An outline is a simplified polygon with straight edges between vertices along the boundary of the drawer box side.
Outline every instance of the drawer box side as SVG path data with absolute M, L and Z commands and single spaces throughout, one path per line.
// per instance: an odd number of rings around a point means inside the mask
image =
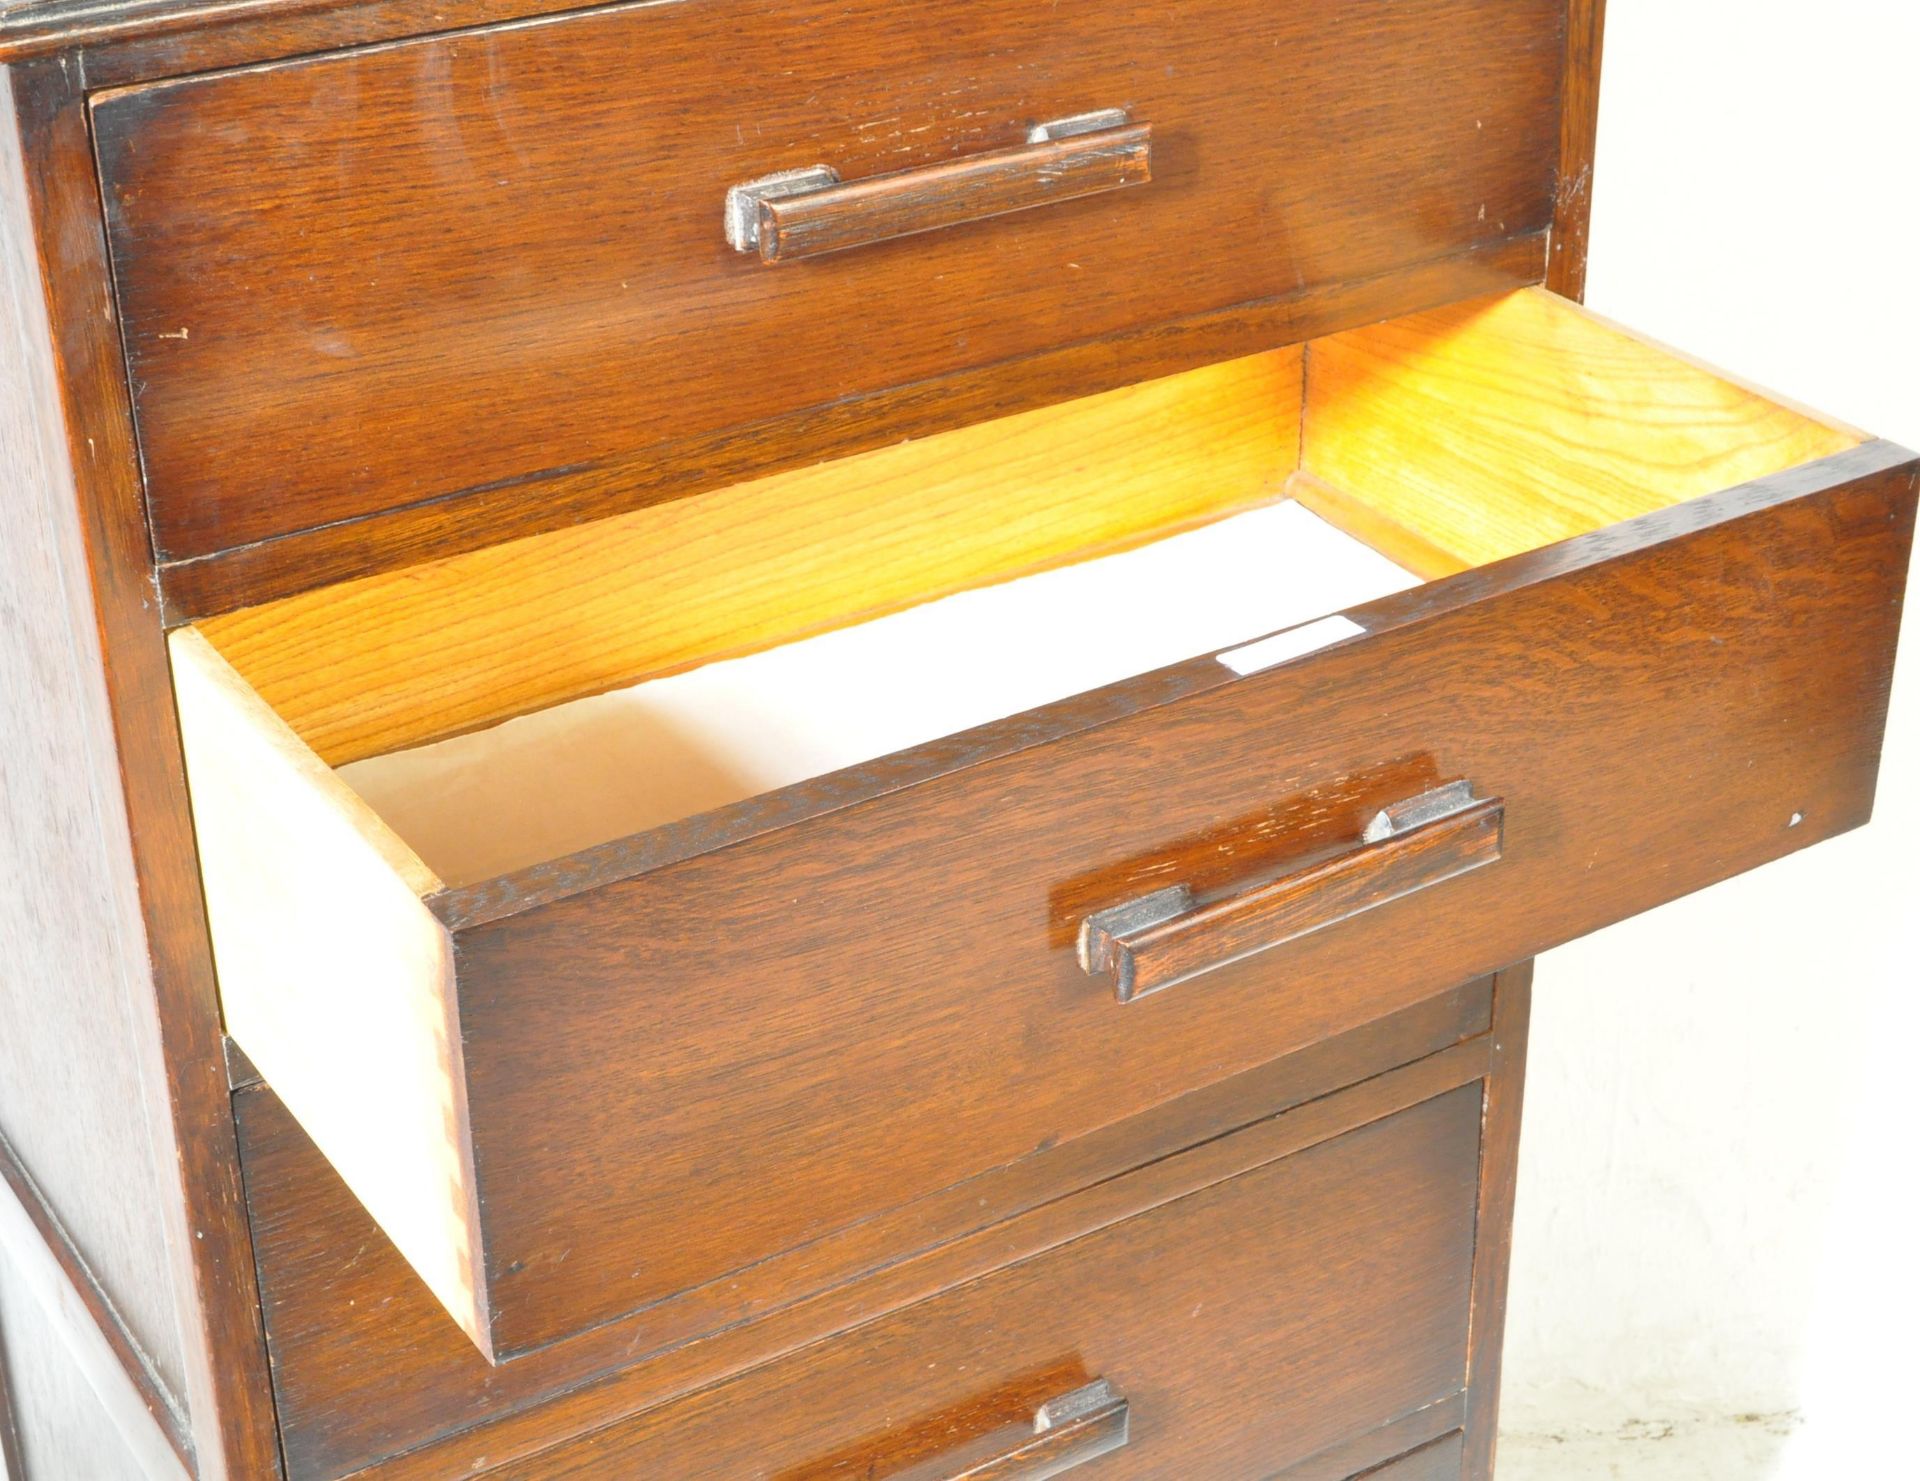
M 396 836 L 287 727 L 198 632 L 184 628 L 171 635 L 170 648 L 206 903 L 228 1032 L 313 1133 L 338 1170 L 464 1331 L 486 1351 L 490 1328 L 479 1272 L 478 1217 L 450 936 L 422 903 L 440 884 Z
M 1866 438 L 1632 334 L 1540 288 L 1453 306 L 1316 340 L 1308 349 L 1308 381 L 1302 435 L 1302 474 L 1289 488 L 1301 502 L 1429 579 L 1474 568 L 1829 457 L 1859 445 Z

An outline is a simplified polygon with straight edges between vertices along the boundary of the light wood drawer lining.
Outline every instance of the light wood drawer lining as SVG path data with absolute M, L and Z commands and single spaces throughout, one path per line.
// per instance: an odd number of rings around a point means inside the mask
M 183 660 L 206 665 L 220 706 L 183 705 L 194 790 L 236 789 L 250 773 L 221 750 L 223 724 L 274 777 L 253 798 L 202 809 L 201 838 L 223 988 L 236 1037 L 364 1195 L 392 1182 L 383 1217 L 478 1340 L 510 1353 L 647 1303 L 1008 1159 L 1048 1137 L 1068 1138 L 1407 1002 L 1433 975 L 1396 971 L 1353 982 L 1343 954 L 1497 898 L 1475 934 L 1450 933 L 1446 969 L 1467 978 L 1858 821 L 1870 796 L 1912 484 L 1899 451 L 1873 444 L 1669 509 L 1708 470 L 1750 473 L 1754 426 L 1779 426 L 1767 463 L 1855 439 L 1646 347 L 1541 294 L 1455 309 L 1413 338 L 1423 385 L 1456 363 L 1483 380 L 1500 342 L 1524 362 L 1530 327 L 1546 321 L 1559 341 L 1593 334 L 1620 380 L 1611 407 L 1595 388 L 1575 408 L 1635 521 L 1349 612 L 1358 637 L 1285 667 L 1239 679 L 1209 655 L 855 768 L 516 872 L 445 890 L 392 840 L 195 632 L 175 636 Z M 1456 776 L 1507 802 L 1506 856 L 1498 866 L 1230 967 L 1162 1006 L 1152 1076 L 1132 1021 L 1111 1018 L 1071 957 L 1078 920 L 1187 874 L 1198 889 L 1227 889 L 1336 839 L 1310 831 Z M 790 1105 L 755 1047 L 776 1024 L 791 1060 L 841 1087 L 851 1042 L 872 1060 L 858 1097 Z M 376 1032 L 413 1099 L 372 1106 L 359 1084 L 336 1115 L 337 1071 Z M 345 887 L 388 902 L 412 960 L 365 932 L 344 941 L 325 903 Z M 1027 1034 L 1023 1055 L 979 1055 L 968 1011 Z M 596 1111 L 578 1127 L 544 1125 L 533 1084 Z M 1643 805 L 1647 776 L 1713 774 L 1722 783 Z M 715 1222 L 702 1239 L 660 1238 L 689 1201 Z M 919 983 L 971 982 L 967 1003 L 897 990 L 902 974 Z M 1508 368 L 1497 417 L 1524 416 L 1526 378 Z M 1500 474 L 1494 442 L 1462 416 L 1461 442 Z M 1436 496 L 1427 544 L 1453 540 L 1446 500 Z M 1568 407 L 1557 390 L 1536 408 L 1544 438 Z M 1670 386 L 1678 414 L 1644 410 L 1648 384 Z M 727 1189 L 701 1172 L 735 1138 Z M 1629 433 L 1651 415 L 1663 432 L 1653 457 Z M 345 856 L 300 841 L 315 819 Z M 1142 1075 L 1090 1074 L 1094 1064 L 1141 1064 Z M 1526 487 L 1526 447 L 1507 477 Z M 1391 379 L 1404 352 L 1376 354 Z

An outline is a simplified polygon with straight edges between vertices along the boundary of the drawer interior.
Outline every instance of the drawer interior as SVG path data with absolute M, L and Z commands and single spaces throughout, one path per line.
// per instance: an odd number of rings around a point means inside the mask
M 1234 757 L 1272 768 L 1275 748 L 1222 745 L 1320 703 L 1275 664 L 1362 633 L 1370 598 L 1648 515 L 1675 504 L 1847 452 L 1860 439 L 1532 291 L 1460 305 L 243 611 L 172 634 L 181 728 L 227 1029 L 481 1351 L 507 1357 L 718 1277 L 906 1198 L 1110 1124 L 1223 1071 L 1218 1044 L 1260 972 L 1158 1015 L 1154 1076 L 1071 1091 L 1081 1066 L 1135 1062 L 1134 1017 L 1094 1016 L 1071 933 L 1085 906 L 1123 900 L 1177 842 L 1184 868 L 1267 867 L 1358 798 L 1299 771 L 1287 808 L 1233 818 L 1258 791 Z M 973 1040 L 939 995 L 889 991 L 902 974 L 946 971 L 959 940 L 977 993 L 1033 1025 L 1017 1117 L 967 1088 L 1000 1064 L 951 1069 Z M 875 1054 L 898 1042 L 898 1072 L 872 1074 L 870 1096 L 794 1108 L 793 1063 L 839 1087 L 851 1048 Z M 928 853 L 999 835 L 1008 850 L 1044 853 L 1057 834 L 1060 852 L 946 879 Z M 1306 999 L 1261 1019 L 1267 1059 L 1309 1042 Z M 1368 713 L 1370 763 L 1415 756 L 1393 713 Z M 879 1188 L 876 1155 L 909 1124 L 925 1127 L 910 1188 L 895 1156 Z M 575 1125 L 603 1126 L 587 1164 L 554 1153 Z M 784 1057 L 765 1055 L 764 996 L 786 1013 Z M 1500 621 L 1468 574 L 1458 622 Z M 1391 673 L 1414 711 L 1438 699 L 1422 673 Z M 1313 663 L 1377 657 L 1392 632 Z M 1198 738 L 1139 743 L 1208 714 Z M 786 1192 L 776 1228 L 759 1199 L 774 1180 Z M 1611 564 L 1605 540 L 1580 546 L 1582 568 Z M 1572 917 L 1541 924 L 1546 940 L 1579 933 Z M 875 880 L 894 891 L 890 912 L 872 913 Z M 1590 911 L 1630 914 L 1638 894 Z
M 1863 436 L 1761 394 L 1604 322 L 1541 289 L 1403 319 L 411 569 L 313 592 L 209 621 L 176 638 L 177 662 L 210 678 L 197 692 L 246 693 L 239 723 L 268 728 L 276 751 L 312 752 L 305 776 L 382 837 L 383 853 L 428 887 L 468 885 L 864 762 L 1213 650 L 1227 649 L 1414 584 L 1489 563 L 1840 452 Z M 1328 625 L 1307 632 L 1303 645 L 1346 635 Z
M 1416 583 L 1413 576 L 1287 499 L 1157 539 L 1143 546 L 955 595 L 870 621 L 566 703 L 445 740 L 344 765 L 338 772 L 451 887 L 472 884 L 897 752 L 1357 605 Z

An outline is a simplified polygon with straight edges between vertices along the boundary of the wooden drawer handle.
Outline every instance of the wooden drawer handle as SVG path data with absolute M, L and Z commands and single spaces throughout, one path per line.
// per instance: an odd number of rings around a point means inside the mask
M 1015 1426 L 968 1447 L 969 1459 L 934 1459 L 888 1475 L 888 1481 L 1045 1481 L 1125 1446 L 1129 1440 L 1129 1402 L 1111 1382 L 1101 1379 L 1040 1405 L 1030 1425 Z
M 1122 110 L 1107 110 L 1035 126 L 1025 145 L 920 168 L 843 183 L 835 170 L 825 165 L 765 177 L 730 189 L 726 204 L 727 238 L 738 252 L 757 252 L 764 263 L 775 264 L 844 250 L 1145 183 L 1151 179 L 1150 125 L 1130 123 Z
M 1460 781 L 1430 791 L 1379 812 L 1353 847 L 1311 866 L 1203 904 L 1186 885 L 1176 885 L 1084 919 L 1079 935 L 1080 962 L 1089 975 L 1114 974 L 1118 1000 L 1125 1003 L 1493 863 L 1502 856 L 1504 825 L 1504 800 L 1473 798 L 1471 783 Z

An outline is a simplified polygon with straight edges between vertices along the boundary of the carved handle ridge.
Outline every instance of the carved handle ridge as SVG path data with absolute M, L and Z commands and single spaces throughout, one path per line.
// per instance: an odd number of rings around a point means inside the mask
M 1101 1378 L 1038 1407 L 1029 1434 L 1011 1436 L 995 1454 L 955 1465 L 934 1465 L 925 1472 L 925 1481 L 1045 1481 L 1120 1448 L 1128 1442 L 1130 1417 L 1128 1401 L 1110 1381 Z M 917 1474 L 899 1481 L 923 1481 Z
M 1496 862 L 1503 851 L 1505 807 L 1502 799 L 1475 799 L 1471 784 L 1459 780 L 1379 811 L 1350 849 L 1299 870 L 1201 904 L 1185 885 L 1175 885 L 1085 918 L 1078 943 L 1081 966 L 1091 975 L 1113 974 L 1118 1000 L 1125 1003 Z
M 827 164 L 782 172 L 732 187 L 727 196 L 725 216 L 727 240 L 738 252 L 755 253 L 768 265 L 798 260 L 1147 183 L 1151 178 L 1151 128 L 1129 121 L 1124 110 L 1105 110 L 1034 126 L 1025 145 L 847 183 Z

